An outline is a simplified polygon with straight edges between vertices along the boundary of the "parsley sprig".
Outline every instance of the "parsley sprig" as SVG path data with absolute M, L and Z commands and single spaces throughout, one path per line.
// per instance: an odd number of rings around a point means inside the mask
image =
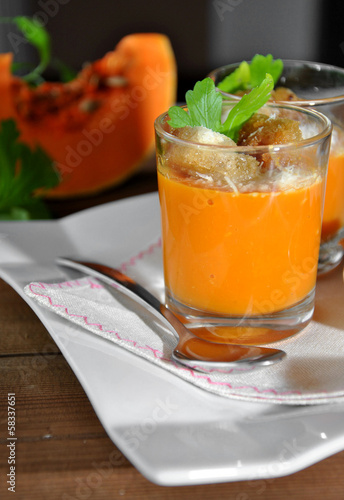
M 61 179 L 53 166 L 53 161 L 40 146 L 33 149 L 18 140 L 20 133 L 13 119 L 0 121 L 0 220 L 17 220 L 44 219 L 51 216 L 42 198 L 45 191 L 57 185 Z M 39 63 L 35 66 L 24 63 L 13 63 L 12 72 L 22 69 L 29 68 L 29 72 L 21 78 L 31 86 L 38 85 L 44 81 L 43 74 L 48 67 L 55 66 L 58 70 L 62 81 L 69 81 L 75 77 L 75 73 L 57 59 L 52 59 L 50 36 L 44 27 L 37 20 L 24 16 L 0 18 L 0 23 L 7 23 L 14 24 L 23 37 L 22 39 L 35 47 L 39 56 Z
M 198 126 L 202 126 L 225 135 L 236 141 L 240 129 L 248 119 L 264 105 L 269 100 L 274 84 L 271 74 L 266 74 L 264 80 L 248 94 L 244 95 L 241 99 L 230 111 L 225 121 L 222 123 L 221 119 L 222 111 L 222 98 L 220 93 L 216 91 L 215 85 L 212 79 L 207 78 L 196 83 L 193 90 L 189 90 L 186 94 L 187 111 L 181 107 L 175 106 L 171 107 L 168 112 L 170 118 L 169 123 L 171 127 L 178 128 L 188 126 L 194 127 Z
M 9 119 L 1 121 L 0 128 L 0 220 L 15 220 L 44 219 L 49 217 L 49 213 L 41 197 L 37 195 L 37 190 L 42 188 L 47 189 L 51 188 L 57 185 L 59 181 L 59 175 L 53 167 L 53 161 L 39 146 L 32 150 L 25 144 L 18 140 L 19 132 L 13 119 Z
M 225 77 L 222 81 L 218 83 L 217 87 L 221 90 L 228 93 L 234 93 L 240 90 L 249 90 L 261 84 L 267 73 L 271 75 L 275 86 L 283 70 L 283 63 L 281 59 L 274 60 L 271 54 L 265 56 L 257 54 L 255 55 L 250 63 L 243 61 L 234 72 Z
M 33 85 L 38 85 L 44 81 L 43 76 L 44 71 L 52 64 L 59 72 L 61 80 L 65 82 L 71 80 L 75 77 L 76 73 L 69 68 L 63 63 L 57 59 L 52 59 L 51 44 L 50 35 L 44 27 L 38 20 L 25 16 L 17 16 L 13 17 L 4 17 L 0 18 L 0 23 L 7 23 L 14 24 L 19 31 L 23 36 L 25 40 L 35 47 L 39 56 L 39 61 L 37 66 L 33 68 L 30 72 L 22 77 L 24 80 Z M 15 63 L 12 68 L 12 72 L 22 67 L 26 67 L 26 64 Z

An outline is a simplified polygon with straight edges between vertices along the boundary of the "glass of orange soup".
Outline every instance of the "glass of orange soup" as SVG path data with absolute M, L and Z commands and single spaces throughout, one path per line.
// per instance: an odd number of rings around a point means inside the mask
M 168 112 L 162 115 L 155 121 L 157 166 L 162 225 L 162 237 L 166 303 L 199 336 L 220 342 L 229 340 L 247 343 L 275 341 L 298 332 L 308 324 L 313 313 L 326 175 L 329 151 L 331 124 L 327 117 L 312 110 L 274 104 L 263 107 L 241 130 L 237 144 L 220 134 L 203 127 L 174 129 L 170 128 Z M 251 127 L 280 138 L 281 144 L 259 146 L 245 145 L 252 132 Z M 227 113 L 232 104 L 224 101 L 223 114 Z M 274 130 L 269 130 L 269 122 L 274 122 Z
M 330 271 L 340 263 L 344 254 L 344 247 L 339 243 L 344 237 L 344 69 L 321 63 L 290 60 L 283 60 L 283 71 L 276 85 L 273 97 L 274 101 L 283 104 L 293 102 L 296 106 L 309 107 L 315 109 L 329 117 L 333 124 L 332 142 L 330 152 L 321 238 L 321 246 L 318 267 L 319 274 Z M 209 76 L 213 79 L 216 85 L 238 68 L 239 63 L 234 63 L 214 70 Z M 230 99 L 236 98 L 233 94 L 222 92 L 224 96 Z

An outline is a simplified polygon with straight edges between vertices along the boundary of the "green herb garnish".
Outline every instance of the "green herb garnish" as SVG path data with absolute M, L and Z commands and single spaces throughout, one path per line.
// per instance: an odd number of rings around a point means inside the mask
M 187 126 L 195 127 L 196 126 L 202 126 L 215 131 L 219 131 L 221 124 L 222 96 L 216 91 L 214 83 L 210 78 L 205 78 L 205 79 L 196 83 L 193 90 L 187 91 L 185 96 L 188 109 L 188 112 L 178 106 L 174 106 L 169 109 L 168 113 L 171 120 L 169 122 L 172 127 L 177 128 Z
M 283 63 L 281 59 L 274 60 L 271 54 L 265 56 L 257 54 L 255 55 L 250 63 L 243 61 L 235 71 L 229 75 L 225 77 L 222 81 L 218 83 L 217 87 L 221 90 L 228 93 L 234 93 L 240 90 L 248 90 L 254 88 L 262 83 L 267 73 L 271 75 L 275 86 L 283 70 Z
M 54 168 L 52 159 L 38 146 L 34 149 L 30 149 L 27 145 L 18 140 L 19 132 L 13 119 L 9 119 L 1 122 L 0 127 L 0 220 L 11 220 L 18 219 L 22 220 L 37 219 L 45 219 L 49 217 L 49 213 L 41 197 L 36 194 L 37 189 L 48 189 L 54 187 L 59 183 L 59 176 Z
M 11 33 L 12 37 L 17 37 L 11 42 L 17 45 L 22 41 L 31 43 L 37 50 L 40 60 L 37 66 L 24 76 L 22 78 L 32 85 L 37 85 L 44 81 L 42 75 L 43 73 L 51 63 L 60 71 L 61 80 L 65 82 L 75 78 L 75 72 L 66 67 L 63 63 L 55 59 L 52 62 L 51 45 L 50 35 L 41 23 L 35 19 L 24 16 L 17 16 L 12 18 L 0 18 L 0 23 L 13 23 L 23 36 L 20 40 L 19 35 Z M 29 66 L 26 64 L 14 63 L 12 69 L 12 71 Z
M 256 112 L 269 100 L 274 84 L 272 76 L 267 73 L 264 79 L 259 86 L 255 88 L 248 94 L 244 95 L 241 99 L 231 110 L 225 121 L 221 123 L 222 103 L 222 98 L 220 93 L 216 91 L 215 85 L 212 79 L 207 78 L 195 84 L 194 90 L 189 90 L 186 94 L 187 111 L 180 107 L 176 106 L 171 107 L 168 112 L 170 118 L 169 123 L 171 127 L 178 128 L 188 126 L 194 127 L 198 126 L 202 126 L 225 135 L 236 141 L 238 133 L 240 129 L 249 118 Z

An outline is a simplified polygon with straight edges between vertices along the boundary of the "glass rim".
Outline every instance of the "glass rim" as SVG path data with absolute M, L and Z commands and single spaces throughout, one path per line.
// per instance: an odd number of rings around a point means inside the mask
M 308 100 L 303 99 L 296 101 L 291 102 L 296 103 L 298 107 L 329 105 L 340 102 L 344 102 L 344 94 L 340 94 L 339 96 L 328 97 L 324 98 L 316 99 L 313 98 Z M 313 68 L 317 66 L 326 69 L 330 70 L 334 70 L 340 73 L 344 76 L 344 69 L 330 64 L 318 62 L 302 60 L 282 59 L 284 64 L 295 65 L 304 65 Z M 238 67 L 240 63 L 236 62 L 230 64 L 221 66 L 211 71 L 208 75 L 215 83 L 215 77 L 216 73 L 227 68 L 234 68 Z M 240 100 L 241 96 L 225 92 L 218 89 L 218 90 L 222 95 L 227 96 L 236 100 Z M 286 104 L 290 103 L 291 101 L 278 100 L 277 103 Z
M 163 137 L 170 142 L 181 145 L 188 145 L 188 147 L 194 147 L 198 149 L 223 151 L 227 151 L 241 153 L 267 153 L 278 152 L 282 150 L 300 149 L 314 145 L 319 142 L 330 136 L 333 127 L 330 119 L 323 114 L 313 109 L 301 108 L 297 106 L 278 102 L 269 104 L 262 107 L 287 109 L 295 112 L 313 116 L 323 124 L 322 130 L 315 135 L 306 139 L 300 141 L 282 144 L 273 145 L 243 146 L 234 146 L 215 144 L 208 144 L 185 140 L 177 137 L 163 128 L 163 124 L 166 123 L 166 119 L 168 115 L 168 110 L 157 117 L 154 123 L 155 130 L 157 134 Z M 237 101 L 224 101 L 224 104 L 235 104 Z M 187 105 L 182 105 L 181 108 L 187 109 Z

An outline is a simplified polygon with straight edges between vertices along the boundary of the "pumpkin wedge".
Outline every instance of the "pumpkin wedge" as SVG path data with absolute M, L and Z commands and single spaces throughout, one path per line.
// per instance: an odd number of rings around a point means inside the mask
M 171 44 L 165 35 L 153 33 L 128 35 L 121 40 L 114 51 L 107 54 L 101 59 L 88 65 L 69 83 L 46 82 L 33 89 L 21 79 L 11 75 L 12 54 L 0 54 L 0 90 L 1 94 L 0 119 L 14 118 L 21 133 L 21 139 L 31 145 L 38 143 L 53 159 L 61 175 L 61 183 L 46 196 L 57 198 L 83 196 L 97 193 L 124 180 L 137 170 L 154 148 L 154 121 L 157 116 L 168 109 L 175 101 L 176 85 L 176 64 Z

